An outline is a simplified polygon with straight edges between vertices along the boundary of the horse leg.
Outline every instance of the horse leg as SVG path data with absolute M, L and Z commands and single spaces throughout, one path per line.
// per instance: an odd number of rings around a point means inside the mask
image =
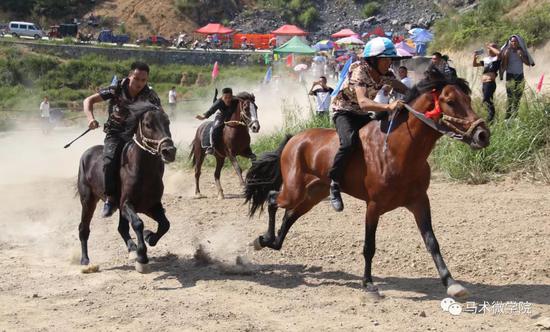
M 170 223 L 165 214 L 165 210 L 160 202 L 150 211 L 147 215 L 156 221 L 158 225 L 156 233 L 149 230 L 144 230 L 144 236 L 145 240 L 151 247 L 155 246 L 163 235 L 167 233 L 170 227 Z
M 81 258 L 80 265 L 88 265 L 90 261 L 88 254 L 88 249 L 87 242 L 89 238 L 90 230 L 90 223 L 94 213 L 98 200 L 98 198 L 94 196 L 88 188 L 87 188 L 85 193 L 80 192 L 81 198 L 82 211 L 81 214 L 81 221 L 79 225 L 79 237 L 81 244 Z
M 215 179 L 215 183 L 218 191 L 218 199 L 224 199 L 224 195 L 223 190 L 221 186 L 220 179 L 221 170 L 224 164 L 225 158 L 217 156 L 216 157 L 216 166 L 214 175 Z
M 131 238 L 129 232 L 129 223 L 128 219 L 125 218 L 121 212 L 119 212 L 119 220 L 118 231 L 122 238 L 126 247 L 127 247 L 128 251 L 129 252 L 133 252 L 137 250 L 137 247 L 135 243 Z
M 433 232 L 429 199 L 427 195 L 424 195 L 407 208 L 413 213 L 418 227 L 427 249 L 432 256 L 441 279 L 444 286 L 447 287 L 447 295 L 457 298 L 465 298 L 469 296 L 469 293 L 467 289 L 452 278 L 451 274 L 446 265 L 440 252 L 440 248 L 437 240 Z
M 283 217 L 281 226 L 273 242 L 265 244 L 266 246 L 277 251 L 281 249 L 286 236 L 293 224 L 303 215 L 309 211 L 325 197 L 328 195 L 328 188 L 323 184 L 319 180 L 312 182 L 305 188 L 303 200 L 293 209 L 286 209 Z M 278 196 L 276 201 L 280 201 L 281 195 Z
M 130 203 L 126 202 L 123 205 L 123 216 L 128 220 L 129 220 L 136 235 L 138 243 L 136 252 L 137 256 L 136 261 L 136 270 L 141 273 L 147 273 L 148 271 L 147 265 L 148 261 L 147 252 L 147 248 L 145 243 L 143 234 L 144 226 L 143 221 L 139 217 Z
M 373 201 L 367 204 L 365 220 L 365 237 L 363 250 L 363 254 L 365 262 L 364 274 L 363 281 L 363 287 L 365 287 L 367 291 L 375 295 L 380 296 L 378 289 L 373 283 L 371 270 L 372 266 L 372 261 L 375 254 L 376 246 L 376 241 L 375 237 L 378 223 L 379 219 L 379 213 L 376 208 L 376 205 Z
M 276 212 L 278 208 L 277 201 L 277 197 L 280 193 L 277 191 L 270 191 L 268 201 L 268 229 L 264 235 L 259 236 L 252 244 L 255 250 L 260 250 L 264 247 L 269 246 L 267 245 L 272 244 L 275 239 L 275 234 Z
M 198 139 L 194 145 L 195 167 L 195 186 L 196 184 L 195 193 L 195 198 L 199 198 L 203 197 L 200 191 L 199 185 L 199 181 L 201 174 L 202 165 L 205 157 L 205 153 L 201 146 L 200 139 L 199 141 Z
M 229 158 L 240 180 L 241 186 L 244 186 L 245 184 L 244 180 L 242 176 L 242 171 L 238 162 L 237 157 L 232 154 L 228 154 L 228 158 Z

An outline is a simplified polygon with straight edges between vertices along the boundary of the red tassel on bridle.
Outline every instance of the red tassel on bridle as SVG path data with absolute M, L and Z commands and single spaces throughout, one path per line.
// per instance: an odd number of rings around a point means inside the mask
M 432 95 L 434 100 L 434 109 L 425 113 L 425 116 L 434 120 L 438 120 L 442 115 L 442 113 L 439 102 L 439 94 L 437 90 L 433 89 L 431 92 Z

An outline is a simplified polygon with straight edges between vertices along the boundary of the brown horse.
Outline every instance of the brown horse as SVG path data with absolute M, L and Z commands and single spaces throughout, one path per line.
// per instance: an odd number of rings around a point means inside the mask
M 118 231 L 122 237 L 129 252 L 136 252 L 136 271 L 143 273 L 148 272 L 148 262 L 146 242 L 151 246 L 155 246 L 158 241 L 168 230 L 170 225 L 161 202 L 164 188 L 162 179 L 164 171 L 164 164 L 175 160 L 176 151 L 169 128 L 169 120 L 167 115 L 152 104 L 145 103 L 133 109 L 136 125 L 134 140 L 130 142 L 124 147 L 121 158 L 120 181 L 119 220 Z M 77 187 L 82 207 L 81 222 L 79 226 L 79 235 L 82 253 L 81 264 L 88 265 L 90 261 L 88 254 L 87 242 L 90 231 L 90 225 L 97 203 L 100 199 L 104 200 L 103 146 L 98 145 L 90 148 L 83 153 L 80 162 Z M 136 213 L 143 213 L 158 222 L 157 233 L 144 229 L 144 224 Z M 137 246 L 131 238 L 129 232 L 129 222 L 137 235 Z
M 409 112 L 401 110 L 395 114 L 391 126 L 389 121 L 372 121 L 360 130 L 360 143 L 347 164 L 345 178 L 341 184 L 343 192 L 366 202 L 364 257 L 365 263 L 363 286 L 372 294 L 380 296 L 372 281 L 371 266 L 375 250 L 375 235 L 379 218 L 382 214 L 403 206 L 412 212 L 426 246 L 433 258 L 440 276 L 449 296 L 464 297 L 468 295 L 467 290 L 452 278 L 441 255 L 438 243 L 432 229 L 429 199 L 427 193 L 430 180 L 430 168 L 427 160 L 436 142 L 445 133 L 477 149 L 488 146 L 490 133 L 483 121 L 472 111 L 469 86 L 463 79 L 439 77 L 422 81 L 410 91 L 406 101 Z M 247 175 L 246 201 L 250 203 L 250 216 L 263 206 L 268 201 L 269 225 L 267 232 L 252 243 L 257 251 L 266 246 L 279 251 L 290 228 L 298 218 L 306 213 L 328 195 L 330 181 L 327 175 L 339 145 L 337 133 L 331 129 L 311 129 L 286 139 L 277 151 L 266 154 L 253 164 Z M 280 229 L 275 236 L 275 215 L 278 207 L 284 208 L 285 212 Z M 423 113 L 433 114 L 441 111 L 436 122 L 424 117 Z
M 216 166 L 214 175 L 219 199 L 223 199 L 224 195 L 220 180 L 221 170 L 224 164 L 225 158 L 229 158 L 240 180 L 242 185 L 244 185 L 241 169 L 236 158 L 238 155 L 255 160 L 256 158 L 251 149 L 250 144 L 250 140 L 249 129 L 256 133 L 260 130 L 260 126 L 257 113 L 257 106 L 255 103 L 255 98 L 253 94 L 242 92 L 235 96 L 239 99 L 239 105 L 237 110 L 225 124 L 223 131 L 223 139 L 215 154 L 216 162 Z M 205 156 L 205 149 L 203 142 L 204 135 L 209 132 L 212 122 L 208 121 L 200 125 L 196 132 L 196 135 L 191 145 L 190 157 L 195 168 L 195 181 L 196 185 L 195 194 L 197 198 L 203 197 L 199 188 L 199 181 L 201 173 L 201 169 Z

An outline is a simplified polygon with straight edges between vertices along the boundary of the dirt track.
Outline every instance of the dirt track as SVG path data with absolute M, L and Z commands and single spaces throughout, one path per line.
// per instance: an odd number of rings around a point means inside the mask
M 346 210 L 340 214 L 333 212 L 325 200 L 290 230 L 282 251 L 253 251 L 247 244 L 266 229 L 266 216 L 248 220 L 241 198 L 216 200 L 211 171 L 204 172 L 202 190 L 209 198 L 192 200 L 192 174 L 170 171 L 166 177 L 167 189 L 165 204 L 172 228 L 156 247 L 150 249 L 152 273 L 144 275 L 136 273 L 117 232 L 117 219 L 93 218 L 90 242 L 90 256 L 93 263 L 100 265 L 100 273 L 82 274 L 78 265 L 79 247 L 77 232 L 80 209 L 74 194 L 74 178 L 54 178 L 37 180 L 24 184 L 2 184 L 0 251 L 0 330 L 53 330 L 64 331 L 78 329 L 109 330 L 242 330 L 249 331 L 312 330 L 408 330 L 465 331 L 482 330 L 517 331 L 538 330 L 534 323 L 550 314 L 550 204 L 549 187 L 522 183 L 508 183 L 471 186 L 434 181 L 430 190 L 435 231 L 450 270 L 473 294 L 472 300 L 480 304 L 486 301 L 529 301 L 531 314 L 462 314 L 455 317 L 439 308 L 445 292 L 410 214 L 402 209 L 383 216 L 379 226 L 373 274 L 385 298 L 377 302 L 369 300 L 361 289 L 364 204 L 346 196 Z M 226 264 L 200 265 L 192 256 L 200 242 L 212 256 Z M 234 174 L 225 170 L 222 179 L 227 196 L 235 197 L 240 191 Z M 236 275 L 234 261 L 239 254 L 245 261 L 245 267 Z

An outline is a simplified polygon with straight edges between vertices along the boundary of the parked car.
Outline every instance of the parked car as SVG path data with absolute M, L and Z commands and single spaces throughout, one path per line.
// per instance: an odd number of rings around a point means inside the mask
M 36 39 L 40 39 L 47 34 L 36 24 L 28 22 L 23 22 L 13 21 L 9 23 L 8 29 L 8 33 L 17 38 L 23 36 L 32 37 Z
M 99 34 L 97 40 L 99 43 L 104 42 L 111 43 L 115 43 L 120 46 L 124 44 L 129 42 L 129 36 L 127 35 L 114 35 L 112 31 L 113 30 L 102 30 Z
M 136 44 L 141 45 L 157 46 L 166 47 L 172 46 L 172 42 L 169 40 L 161 36 L 151 36 L 149 37 L 136 40 Z
M 59 25 L 55 25 L 50 27 L 50 31 L 48 33 L 48 38 L 52 39 L 53 38 L 75 37 L 77 36 L 78 30 L 78 25 L 76 24 L 61 24 Z

